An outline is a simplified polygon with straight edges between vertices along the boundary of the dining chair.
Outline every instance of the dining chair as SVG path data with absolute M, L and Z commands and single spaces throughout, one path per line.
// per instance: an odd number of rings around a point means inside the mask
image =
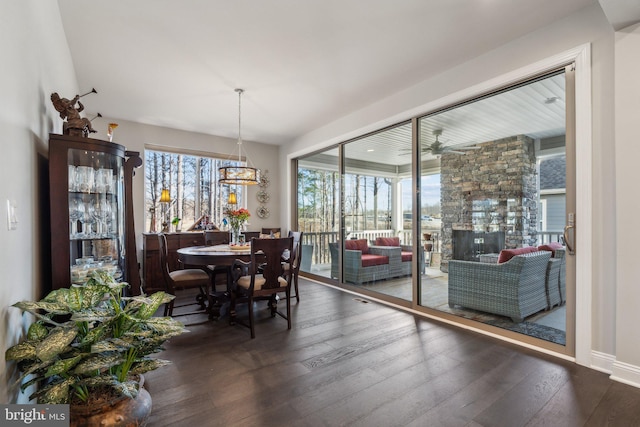
M 230 241 L 230 233 L 226 231 L 204 231 L 205 246 L 214 246 L 224 244 L 228 244 Z M 211 278 L 211 283 L 212 291 L 216 291 L 216 276 L 219 274 L 224 274 L 225 278 L 225 289 L 226 291 L 227 278 L 231 267 L 227 265 L 206 265 Z
M 252 238 L 260 238 L 260 234 L 262 234 L 258 231 L 245 231 L 240 234 L 244 234 L 246 243 L 247 242 L 250 242 Z
M 271 235 L 273 235 L 277 238 L 281 238 L 281 228 L 279 227 L 267 228 L 263 227 L 261 230 L 261 235 L 263 236 L 267 236 L 271 237 Z
M 285 268 L 291 268 L 292 279 L 292 283 L 294 288 L 295 295 L 291 296 L 295 297 L 297 302 L 301 301 L 300 300 L 299 295 L 298 282 L 298 278 L 302 257 L 302 248 L 301 241 L 303 232 L 288 231 L 288 237 L 293 237 L 293 248 L 291 254 L 292 258 L 290 263 L 285 264 Z
M 165 286 L 165 292 L 172 295 L 176 296 L 176 291 L 192 289 L 199 289 L 199 293 L 196 297 L 196 303 L 183 304 L 178 306 L 174 305 L 175 299 L 165 304 L 164 312 L 164 316 L 173 316 L 173 310 L 174 308 L 199 304 L 202 310 L 207 309 L 207 304 L 209 292 L 210 276 L 203 270 L 195 268 L 181 269 L 170 271 L 168 259 L 168 252 L 167 239 L 164 233 L 158 234 L 160 258 L 160 264 Z M 179 315 L 192 314 L 194 313 L 182 313 Z
M 288 250 L 292 254 L 293 246 L 293 236 L 284 238 L 264 239 L 251 239 L 250 261 L 235 260 L 232 267 L 233 286 L 231 290 L 230 317 L 230 324 L 239 323 L 249 328 L 251 332 L 251 338 L 255 338 L 254 315 L 254 301 L 268 299 L 272 317 L 279 315 L 287 320 L 288 329 L 291 329 L 290 291 L 292 278 L 291 267 L 284 267 L 290 263 L 292 257 L 283 261 L 283 253 Z M 249 325 L 242 322 L 236 315 L 236 306 L 238 302 L 248 302 Z M 277 294 L 284 291 L 286 295 L 286 315 L 277 310 Z M 257 269 L 262 266 L 262 273 Z

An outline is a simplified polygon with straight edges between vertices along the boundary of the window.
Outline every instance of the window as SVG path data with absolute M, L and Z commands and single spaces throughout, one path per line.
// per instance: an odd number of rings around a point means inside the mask
M 180 229 L 201 228 L 204 224 L 211 223 L 220 227 L 224 211 L 227 207 L 227 203 L 229 192 L 235 192 L 237 196 L 237 206 L 245 206 L 245 201 L 243 195 L 244 186 L 236 186 L 219 185 L 217 173 L 219 167 L 240 164 L 228 160 L 196 155 L 150 150 L 146 150 L 145 157 L 145 230 L 152 232 L 161 231 L 163 220 L 170 224 L 173 218 L 180 218 Z M 167 203 L 160 203 L 160 197 L 163 189 L 168 189 L 171 201 Z

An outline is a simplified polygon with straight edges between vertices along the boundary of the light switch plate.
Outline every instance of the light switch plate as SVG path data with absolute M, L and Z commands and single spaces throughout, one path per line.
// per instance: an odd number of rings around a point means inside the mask
M 17 210 L 15 201 L 7 200 L 7 226 L 9 231 L 17 230 L 18 221 L 16 212 Z

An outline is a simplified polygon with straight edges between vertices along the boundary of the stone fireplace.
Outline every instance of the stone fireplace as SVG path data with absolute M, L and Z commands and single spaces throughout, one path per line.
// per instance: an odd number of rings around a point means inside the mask
M 444 153 L 441 158 L 442 270 L 448 271 L 448 261 L 454 259 L 454 254 L 466 254 L 464 259 L 477 260 L 478 255 L 498 251 L 503 248 L 514 248 L 536 244 L 537 195 L 536 164 L 533 139 L 522 135 L 477 144 L 480 149 L 467 151 L 463 154 Z M 484 245 L 487 238 L 491 245 Z M 454 233 L 454 230 L 470 233 Z M 469 242 L 473 244 L 473 248 L 468 248 Z

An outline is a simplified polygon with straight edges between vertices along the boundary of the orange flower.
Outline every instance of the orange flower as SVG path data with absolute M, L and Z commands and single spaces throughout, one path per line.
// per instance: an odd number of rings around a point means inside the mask
M 237 210 L 227 209 L 225 212 L 228 218 L 230 226 L 233 229 L 238 230 L 251 215 L 249 211 L 245 208 L 241 208 Z

